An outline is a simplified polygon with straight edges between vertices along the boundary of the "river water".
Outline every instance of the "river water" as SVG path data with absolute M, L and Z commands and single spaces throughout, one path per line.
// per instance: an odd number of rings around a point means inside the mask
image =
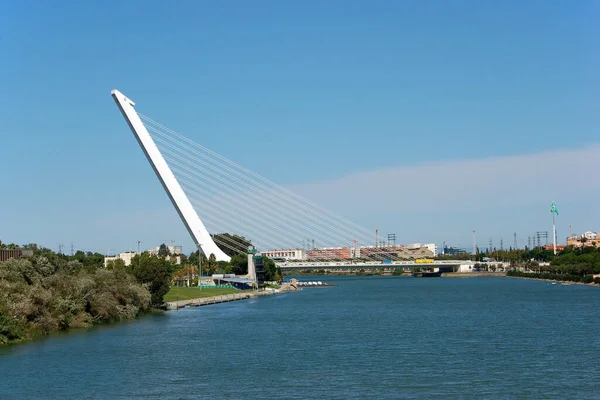
M 54 336 L 32 343 L 0 348 L 0 399 L 197 399 L 316 399 L 449 399 L 600 399 L 600 289 L 577 285 L 553 285 L 548 282 L 505 278 L 424 279 L 401 277 L 318 277 L 338 286 L 330 288 L 307 288 L 299 292 L 169 312 L 126 323 Z

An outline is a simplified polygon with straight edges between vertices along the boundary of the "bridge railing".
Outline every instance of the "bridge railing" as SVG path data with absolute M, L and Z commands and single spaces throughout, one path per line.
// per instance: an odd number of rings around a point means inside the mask
M 279 262 L 275 264 L 282 268 L 322 267 L 356 268 L 362 266 L 369 267 L 378 266 L 390 268 L 400 266 L 422 266 L 424 267 L 436 265 L 471 265 L 476 264 L 472 261 L 468 260 L 434 260 L 433 262 L 421 263 L 414 261 L 394 261 L 390 262 L 374 261 L 295 261 Z M 483 261 L 481 264 L 485 264 Z

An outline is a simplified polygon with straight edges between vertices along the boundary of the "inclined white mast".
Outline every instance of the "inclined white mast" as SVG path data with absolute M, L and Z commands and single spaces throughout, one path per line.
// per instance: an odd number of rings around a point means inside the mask
M 134 108 L 135 103 L 117 90 L 112 90 L 111 94 L 129 125 L 137 140 L 165 190 L 196 245 L 200 248 L 207 257 L 211 254 L 215 255 L 217 261 L 229 261 L 230 257 L 225 254 L 215 243 L 178 182 L 147 130 Z

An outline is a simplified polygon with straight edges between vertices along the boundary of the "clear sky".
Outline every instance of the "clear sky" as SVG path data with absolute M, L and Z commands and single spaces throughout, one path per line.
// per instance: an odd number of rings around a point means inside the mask
M 557 201 L 559 241 L 563 241 L 572 223 L 573 231 L 600 230 L 599 196 L 600 146 L 600 2 L 594 1 L 192 1 L 0 1 L 0 168 L 0 240 L 23 244 L 33 242 L 56 249 L 59 243 L 100 252 L 129 250 L 139 239 L 147 249 L 172 239 L 191 252 L 192 243 L 114 103 L 109 91 L 116 87 L 135 101 L 137 110 L 225 156 L 369 228 L 396 234 L 400 243 L 435 242 L 469 247 L 474 227 L 480 244 L 512 244 L 515 231 L 521 247 L 535 231 L 551 230 L 550 202 Z

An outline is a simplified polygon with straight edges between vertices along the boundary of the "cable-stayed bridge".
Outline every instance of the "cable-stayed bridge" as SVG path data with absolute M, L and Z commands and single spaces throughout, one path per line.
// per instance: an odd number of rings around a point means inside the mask
M 359 259 L 365 262 L 379 262 L 390 257 L 390 247 L 379 249 L 371 231 L 304 198 L 258 174 L 230 160 L 138 112 L 135 108 L 135 103 L 117 90 L 112 90 L 112 95 L 196 245 L 208 256 L 213 253 L 217 260 L 229 260 L 228 254 L 246 253 L 248 240 L 259 251 L 278 249 L 298 249 L 304 247 L 313 247 L 335 249 L 343 248 L 348 250 L 343 258 Z M 235 236 L 214 235 L 225 232 Z M 331 258 L 340 258 L 339 254 L 332 253 Z

